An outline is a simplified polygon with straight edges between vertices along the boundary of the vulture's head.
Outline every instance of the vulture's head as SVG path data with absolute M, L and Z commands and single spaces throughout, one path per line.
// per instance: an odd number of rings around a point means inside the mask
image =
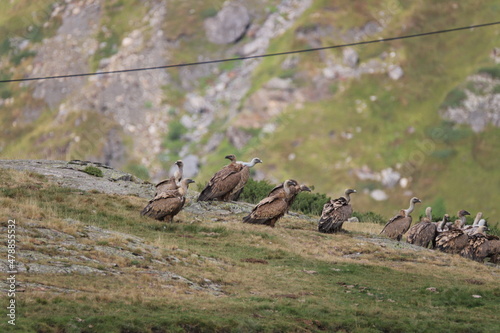
M 464 210 L 460 210 L 458 213 L 458 217 L 462 217 L 467 215 L 471 215 L 468 211 Z
M 300 191 L 304 191 L 311 192 L 311 190 L 308 186 L 304 185 L 300 185 Z
M 357 191 L 353 189 L 346 189 L 345 191 L 345 195 L 349 195 L 353 193 L 357 193 Z
M 443 218 L 443 219 L 445 222 L 449 222 L 450 218 L 449 214 L 445 214 Z
M 414 204 L 419 203 L 421 203 L 421 200 L 416 197 L 413 197 L 410 202 Z
M 261 159 L 259 158 L 255 158 L 257 157 L 253 158 L 251 162 L 252 164 L 263 163 Z
M 179 168 L 183 167 L 183 161 L 182 160 L 178 160 L 175 162 L 175 166 L 176 164 Z
M 234 154 L 230 154 L 230 155 L 225 156 L 225 158 L 230 160 L 231 162 L 235 162 L 236 160 L 236 158 Z
M 189 184 L 194 183 L 195 183 L 195 181 L 191 179 L 187 178 L 182 180 L 184 181 L 183 182 L 187 185 L 185 186 L 189 186 Z

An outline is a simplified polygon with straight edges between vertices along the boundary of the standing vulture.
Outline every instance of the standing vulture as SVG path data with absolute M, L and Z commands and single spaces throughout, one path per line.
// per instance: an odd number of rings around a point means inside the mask
M 175 190 L 170 190 L 164 191 L 154 197 L 141 212 L 141 215 L 150 217 L 160 221 L 172 222 L 174 216 L 180 212 L 184 205 L 186 200 L 185 197 L 189 184 L 195 182 L 190 179 L 183 179 L 179 184 L 180 186 Z
M 239 184 L 241 177 L 241 172 L 244 166 L 236 161 L 236 156 L 231 154 L 224 157 L 232 162 L 216 173 L 215 173 L 198 197 L 197 201 L 206 201 L 215 200 L 228 201 L 231 191 Z
M 303 184 L 299 185 L 297 181 L 293 180 L 290 181 L 293 183 L 290 187 L 291 194 L 289 199 L 287 201 L 288 206 L 287 211 L 287 213 L 289 209 L 292 205 L 296 197 L 300 192 L 304 191 L 311 192 L 311 189 L 307 186 Z M 283 184 L 281 184 L 275 187 L 269 192 L 268 197 L 277 195 L 280 193 L 284 193 L 284 188 Z
M 400 241 L 403 235 L 410 227 L 413 218 L 409 215 L 413 212 L 416 203 L 421 203 L 420 199 L 413 197 L 410 201 L 410 205 L 408 209 L 403 209 L 386 224 L 380 234 L 384 234 L 388 237 Z
M 283 191 L 267 197 L 261 200 L 253 209 L 250 214 L 243 218 L 243 223 L 262 224 L 274 227 L 277 220 L 285 214 L 288 208 L 288 202 L 293 194 L 292 187 L 298 184 L 292 180 L 286 180 L 283 184 Z
M 322 213 L 318 225 L 318 231 L 324 233 L 335 233 L 340 231 L 344 222 L 350 218 L 353 212 L 352 208 L 350 204 L 350 194 L 356 193 L 356 190 L 350 189 L 345 189 L 345 197 L 340 197 L 336 199 L 332 199 L 324 205 Z
M 459 220 L 456 220 L 454 225 L 447 231 L 441 232 L 436 238 L 436 247 L 440 250 L 444 252 L 451 253 L 459 253 L 467 246 L 468 242 L 468 235 L 464 232 L 462 228 L 465 221 L 465 216 L 471 214 L 464 210 L 458 211 Z
M 242 162 L 238 161 L 237 163 L 243 165 L 243 167 L 240 173 L 240 180 L 238 183 L 230 193 L 228 197 L 228 200 L 235 201 L 237 201 L 240 195 L 250 176 L 250 169 L 258 163 L 263 163 L 261 159 L 257 158 L 253 158 L 250 162 Z
M 183 160 L 179 160 L 175 162 L 175 165 L 177 165 L 178 169 L 174 174 L 173 176 L 160 182 L 156 185 L 156 189 L 155 196 L 161 193 L 162 192 L 170 190 L 176 190 L 178 187 L 180 182 L 181 182 L 183 175 Z
M 432 222 L 432 211 L 431 207 L 426 207 L 426 216 L 422 218 L 421 222 L 417 223 L 408 230 L 407 241 L 408 243 L 420 246 L 427 248 L 431 243 L 433 249 L 435 245 L 435 239 L 437 235 L 437 225 Z

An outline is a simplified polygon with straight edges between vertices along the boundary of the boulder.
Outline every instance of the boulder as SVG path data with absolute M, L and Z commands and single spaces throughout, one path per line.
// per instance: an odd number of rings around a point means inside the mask
M 215 17 L 207 18 L 204 23 L 207 38 L 211 42 L 217 44 L 229 44 L 238 41 L 246 32 L 251 20 L 247 9 L 241 5 L 231 4 L 226 6 L 220 11 L 219 11 Z

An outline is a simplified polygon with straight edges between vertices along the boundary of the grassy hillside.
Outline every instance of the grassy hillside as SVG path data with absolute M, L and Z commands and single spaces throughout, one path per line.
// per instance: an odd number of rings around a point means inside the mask
M 255 332 L 335 332 L 495 332 L 498 327 L 497 317 L 500 298 L 499 268 L 473 262 L 460 257 L 395 243 L 376 236 L 382 226 L 366 223 L 350 223 L 345 226 L 348 232 L 336 235 L 319 234 L 315 230 L 316 218 L 287 216 L 274 228 L 240 223 L 246 205 L 212 204 L 196 208 L 192 203 L 177 218 L 177 222 L 168 225 L 140 217 L 138 213 L 148 200 L 130 196 L 107 195 L 58 187 L 42 176 L 32 173 L 2 170 L 0 174 L 0 213 L 16 221 L 18 226 L 17 253 L 20 262 L 32 267 L 29 272 L 18 273 L 17 322 L 15 328 L 2 321 L 0 327 L 3 332 Z M 94 273 L 37 273 L 34 267 L 47 266 L 74 268 L 76 262 Z M 182 278 L 165 279 L 165 274 Z M 7 300 L 2 298 L 3 308 Z
M 422 199 L 425 207 L 441 199 L 447 211 L 454 213 L 461 208 L 485 212 L 494 224 L 500 220 L 498 207 L 500 176 L 499 169 L 485 166 L 484 160 L 498 166 L 498 137 L 500 129 L 489 126 L 483 133 L 475 133 L 467 126 L 444 122 L 438 112 L 446 101 L 448 93 L 464 82 L 467 76 L 477 73 L 482 67 L 495 65 L 488 55 L 499 42 L 498 27 L 472 30 L 356 47 L 362 62 L 377 58 L 384 52 L 394 52 L 404 71 L 403 79 L 394 81 L 384 74 L 365 75 L 358 79 L 349 79 L 339 82 L 334 95 L 319 102 L 305 103 L 299 110 L 292 106 L 278 121 L 279 129 L 250 151 L 250 155 L 258 155 L 268 162 L 261 167 L 278 179 L 295 177 L 315 185 L 319 191 L 337 196 L 347 187 L 369 190 L 382 187 L 380 183 L 360 180 L 351 171 L 366 166 L 377 172 L 390 166 L 412 181 L 407 189 Z M 380 37 L 391 37 L 494 21 L 498 15 L 498 5 L 492 0 L 471 4 L 440 1 L 435 3 L 418 3 L 402 2 L 393 10 L 394 15 Z M 373 19 L 378 11 L 390 9 L 386 3 L 362 2 L 338 5 L 343 10 L 328 10 L 329 2 L 318 2 L 298 23 L 296 28 L 320 24 L 325 21 L 340 22 L 341 29 L 347 30 Z M 410 195 L 401 195 L 404 190 L 398 187 L 392 189 L 385 189 L 390 199 L 380 204 L 368 196 L 358 196 L 356 202 L 367 209 L 389 214 L 405 206 Z M 267 75 L 279 75 L 281 58 L 264 59 L 254 78 L 258 80 Z M 313 63 L 321 61 L 316 53 L 300 55 L 300 69 L 314 73 L 321 67 Z M 282 40 L 277 41 L 269 48 L 274 51 L 299 47 L 291 30 Z M 339 45 L 343 40 L 321 39 L 322 45 Z M 331 57 L 341 57 L 341 50 L 323 51 Z M 354 134 L 352 139 L 345 139 L 338 135 L 344 131 Z M 292 152 L 296 157 L 294 161 L 286 162 Z M 431 133 L 443 133 L 438 139 Z M 367 106 L 360 112 L 359 104 Z
M 229 106 L 226 99 L 215 101 L 214 116 L 206 134 L 195 140 L 181 122 L 182 116 L 203 117 L 188 113 L 185 105 L 188 92 L 202 97 L 215 88 L 219 76 L 225 74 L 237 81 L 242 62 L 168 70 L 169 83 L 161 87 L 158 110 L 164 123 L 150 131 L 159 144 L 158 150 L 137 149 L 135 141 L 149 142 L 149 124 L 134 134 L 128 131 L 133 122 L 124 125 L 112 115 L 115 110 L 82 109 L 54 121 L 62 106 L 51 109 L 43 102 L 33 96 L 33 88 L 20 84 L 0 84 L 0 95 L 3 101 L 0 122 L 5 129 L 0 135 L 0 157 L 10 158 L 98 159 L 114 155 L 126 170 L 146 178 L 161 167 L 168 171 L 174 161 L 192 154 L 200 158 L 200 172 L 195 180 L 202 185 L 225 163 L 222 156 L 234 152 L 241 160 L 257 156 L 265 161 L 257 167 L 266 178 L 276 182 L 291 178 L 313 185 L 318 192 L 337 198 L 347 186 L 358 189 L 355 205 L 362 211 L 372 211 L 388 216 L 406 205 L 413 194 L 424 201 L 419 214 L 429 205 L 454 215 L 460 208 L 473 212 L 482 211 L 492 224 L 498 224 L 500 217 L 498 188 L 500 184 L 500 129 L 489 124 L 482 132 L 476 133 L 467 125 L 459 125 L 444 119 L 440 114 L 446 106 L 461 102 L 454 93 L 468 83 L 466 78 L 492 67 L 488 75 L 498 72 L 498 66 L 490 56 L 492 50 L 499 45 L 499 27 L 490 27 L 354 47 L 361 64 L 377 61 L 389 66 L 398 64 L 405 73 L 399 80 L 393 80 L 384 72 L 324 80 L 322 71 L 330 65 L 343 63 L 343 48 L 298 54 L 296 67 L 282 67 L 289 57 L 266 57 L 251 74 L 251 87 L 238 106 Z M 270 53 L 407 35 L 495 21 L 500 11 L 498 3 L 492 0 L 459 3 L 445 0 L 435 2 L 389 1 L 315 0 L 306 12 L 299 16 L 290 28 L 272 38 L 266 52 Z M 88 57 L 88 71 L 94 70 L 122 50 L 124 38 L 139 30 L 144 40 L 154 44 L 154 36 L 164 36 L 170 47 L 162 65 L 238 56 L 242 46 L 255 40 L 255 34 L 271 14 L 279 12 L 280 0 L 260 0 L 244 1 L 253 20 L 249 30 L 236 44 L 218 45 L 208 42 L 203 26 L 204 19 L 215 16 L 223 6 L 223 1 L 169 1 L 160 25 L 162 31 L 155 31 L 144 18 L 158 1 L 138 3 L 130 0 L 115 0 L 102 6 L 95 36 L 96 52 Z M 52 7 L 57 1 L 43 0 L 34 5 L 27 1 L 0 4 L 0 30 L 4 36 L 0 46 L 0 76 L 6 79 L 28 75 L 33 65 L 35 46 L 54 35 L 62 20 L 60 12 L 48 21 Z M 240 127 L 242 117 L 254 112 L 248 105 L 257 92 L 267 89 L 266 84 L 273 78 L 291 79 L 294 89 L 301 92 L 303 99 L 283 101 L 289 103 L 283 112 L 268 121 L 276 126 L 276 131 L 263 133 L 261 128 Z M 355 173 L 364 167 L 375 173 L 391 168 L 408 181 L 407 187 L 384 187 L 379 180 L 361 180 Z M 252 137 L 243 148 L 237 149 L 231 144 L 227 129 L 233 125 Z M 370 22 L 378 22 L 381 31 L 367 35 L 358 32 Z M 368 194 L 377 189 L 385 190 L 387 201 L 376 201 Z M 150 112 L 153 102 L 145 99 L 133 114 Z M 142 49 L 123 54 L 123 59 L 149 55 Z M 207 144 L 217 133 L 224 138 L 208 150 Z M 98 89 L 82 98 L 100 100 Z M 126 67 L 118 58 L 111 69 Z M 86 80 L 81 88 L 87 89 L 95 83 Z M 31 42 L 25 50 L 19 46 L 23 40 Z M 158 119 L 151 115 L 152 124 Z

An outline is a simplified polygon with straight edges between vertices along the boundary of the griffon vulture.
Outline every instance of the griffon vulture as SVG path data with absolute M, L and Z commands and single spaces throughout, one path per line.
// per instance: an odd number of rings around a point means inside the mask
M 261 159 L 257 158 L 253 158 L 250 162 L 242 162 L 238 161 L 237 163 L 243 165 L 243 167 L 241 171 L 240 172 L 240 180 L 238 183 L 230 193 L 228 197 L 228 200 L 235 201 L 237 201 L 240 195 L 250 176 L 250 169 L 254 166 L 259 163 L 263 163 Z
M 184 179 L 179 183 L 179 187 L 175 190 L 167 190 L 155 196 L 141 212 L 141 216 L 147 216 L 161 221 L 172 222 L 174 216 L 180 212 L 184 205 L 186 200 L 185 197 L 189 184 L 195 182 L 190 179 Z
M 436 247 L 440 250 L 444 252 L 451 253 L 458 253 L 466 247 L 468 243 L 468 235 L 464 232 L 462 228 L 465 221 L 465 216 L 471 214 L 464 210 L 458 212 L 459 219 L 455 221 L 455 224 L 451 226 L 449 230 L 439 233 L 436 239 Z
M 250 214 L 243 218 L 243 223 L 262 224 L 274 227 L 277 220 L 285 214 L 288 208 L 288 201 L 293 194 L 292 187 L 297 183 L 292 180 L 286 180 L 283 184 L 283 191 L 267 197 L 261 200 L 253 209 Z
M 156 189 L 155 196 L 161 193 L 162 192 L 170 190 L 175 190 L 178 188 L 178 184 L 181 182 L 183 175 L 183 160 L 179 160 L 175 162 L 175 165 L 177 165 L 178 169 L 174 174 L 173 176 L 160 182 L 156 185 Z
M 292 205 L 296 197 L 300 192 L 304 191 L 311 192 L 311 189 L 307 186 L 303 184 L 299 185 L 297 181 L 293 180 L 289 180 L 293 183 L 290 187 L 291 194 L 289 199 L 287 201 L 288 205 L 287 212 Z M 283 184 L 280 184 L 272 189 L 267 196 L 269 196 L 268 197 L 277 195 L 280 193 L 284 193 L 284 188 Z
M 427 206 L 426 211 L 426 216 L 422 218 L 421 222 L 417 223 L 408 230 L 407 239 L 408 243 L 420 246 L 427 248 L 431 243 L 433 249 L 435 245 L 435 239 L 437 235 L 437 225 L 432 222 L 432 208 Z
M 403 235 L 410 227 L 413 218 L 409 215 L 413 212 L 416 203 L 421 203 L 420 199 L 413 197 L 410 201 L 410 205 L 408 209 L 403 209 L 386 224 L 380 234 L 384 234 L 388 237 L 400 241 Z
M 474 233 L 468 236 L 467 245 L 460 251 L 460 255 L 466 258 L 481 262 L 488 256 L 489 248 L 489 244 L 488 239 L 485 232 L 486 228 L 485 226 L 480 226 Z
M 335 233 L 340 231 L 344 222 L 348 220 L 351 216 L 353 211 L 350 202 L 350 194 L 356 193 L 356 190 L 350 189 L 345 189 L 345 196 L 334 199 L 331 200 L 324 205 L 320 219 L 318 225 L 318 231 L 324 233 Z
M 236 161 L 236 156 L 231 154 L 224 157 L 232 162 L 216 173 L 215 173 L 198 197 L 197 201 L 204 201 L 215 200 L 228 201 L 231 191 L 239 184 L 241 177 L 241 172 L 244 166 Z

